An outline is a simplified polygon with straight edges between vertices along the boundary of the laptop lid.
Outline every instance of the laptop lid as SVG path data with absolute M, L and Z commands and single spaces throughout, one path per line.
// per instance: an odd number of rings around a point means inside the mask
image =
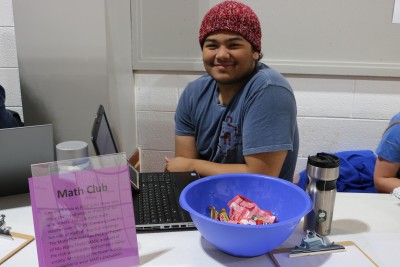
M 29 192 L 28 180 L 31 176 L 31 164 L 34 164 L 54 161 L 54 152 L 53 127 L 50 123 L 46 125 L 40 125 L 12 128 L 0 129 L 0 196 L 27 193 Z
M 108 119 L 106 115 L 105 110 L 103 105 L 99 105 L 93 124 L 91 134 L 91 138 L 94 148 L 96 155 L 104 155 L 118 153 L 118 150 L 114 139 L 111 130 Z
M 110 125 L 103 105 L 99 105 L 93 124 L 91 134 L 91 140 L 95 151 L 97 156 L 118 153 L 118 150 L 116 145 L 115 140 L 112 134 Z M 134 190 L 139 190 L 139 180 L 138 182 L 139 177 L 134 173 L 130 170 L 130 176 L 132 185 Z M 128 160 L 128 165 L 130 169 L 134 168 Z
M 96 114 L 93 124 L 91 134 L 91 139 L 97 156 L 110 154 L 119 153 L 118 149 L 115 142 L 108 119 L 103 106 L 100 105 Z M 136 148 L 134 152 L 130 155 L 128 159 L 128 163 L 138 171 L 140 172 L 140 155 L 141 153 L 140 148 Z

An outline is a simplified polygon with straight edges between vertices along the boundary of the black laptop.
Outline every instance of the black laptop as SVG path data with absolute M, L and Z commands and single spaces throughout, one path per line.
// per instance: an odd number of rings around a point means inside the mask
M 161 230 L 184 229 L 192 229 L 195 227 L 188 213 L 179 206 L 179 197 L 181 192 L 185 186 L 199 178 L 198 174 L 194 172 L 139 172 L 141 151 L 137 149 L 127 160 L 130 172 L 132 187 L 136 226 L 137 230 Z M 109 123 L 103 106 L 100 105 L 92 128 L 91 139 L 97 155 L 102 155 L 118 153 L 117 147 L 111 131 Z

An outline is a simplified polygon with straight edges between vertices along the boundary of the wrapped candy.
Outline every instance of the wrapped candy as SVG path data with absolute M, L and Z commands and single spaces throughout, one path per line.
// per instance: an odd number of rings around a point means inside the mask
M 229 222 L 229 218 L 226 212 L 226 209 L 224 208 L 222 208 L 219 214 L 219 220 L 222 221 Z
M 210 205 L 209 207 L 210 211 L 210 216 L 212 219 L 216 219 L 219 220 L 219 214 L 217 210 L 216 211 L 215 207 Z
M 217 212 L 214 207 L 210 206 L 211 218 L 215 218 L 217 217 L 220 221 L 224 221 L 237 224 L 256 225 L 272 224 L 278 221 L 278 218 L 269 211 L 260 209 L 257 204 L 245 197 L 240 195 L 238 195 L 228 202 L 229 212 L 229 217 L 226 213 L 226 208 L 221 209 L 220 214 L 216 215 Z

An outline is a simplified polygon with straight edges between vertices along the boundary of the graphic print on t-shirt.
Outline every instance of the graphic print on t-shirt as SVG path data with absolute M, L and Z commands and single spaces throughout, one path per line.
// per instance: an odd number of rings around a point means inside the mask
M 232 122 L 232 118 L 231 116 L 227 116 L 225 120 L 222 123 L 221 133 L 219 137 L 219 141 L 218 146 L 220 153 L 220 154 L 225 156 L 229 159 L 231 155 L 235 155 L 241 145 L 239 136 L 238 123 L 236 122 Z

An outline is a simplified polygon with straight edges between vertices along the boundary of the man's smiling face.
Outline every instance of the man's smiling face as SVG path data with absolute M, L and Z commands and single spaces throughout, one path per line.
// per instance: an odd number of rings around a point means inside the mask
M 220 84 L 228 85 L 229 84 L 236 84 L 249 76 L 253 71 L 255 67 L 255 63 L 259 56 L 259 52 L 255 52 L 250 43 L 240 35 L 232 32 L 222 31 L 221 32 L 217 32 L 210 35 L 206 38 L 203 47 L 203 61 L 205 68 L 209 75 L 215 79 Z

